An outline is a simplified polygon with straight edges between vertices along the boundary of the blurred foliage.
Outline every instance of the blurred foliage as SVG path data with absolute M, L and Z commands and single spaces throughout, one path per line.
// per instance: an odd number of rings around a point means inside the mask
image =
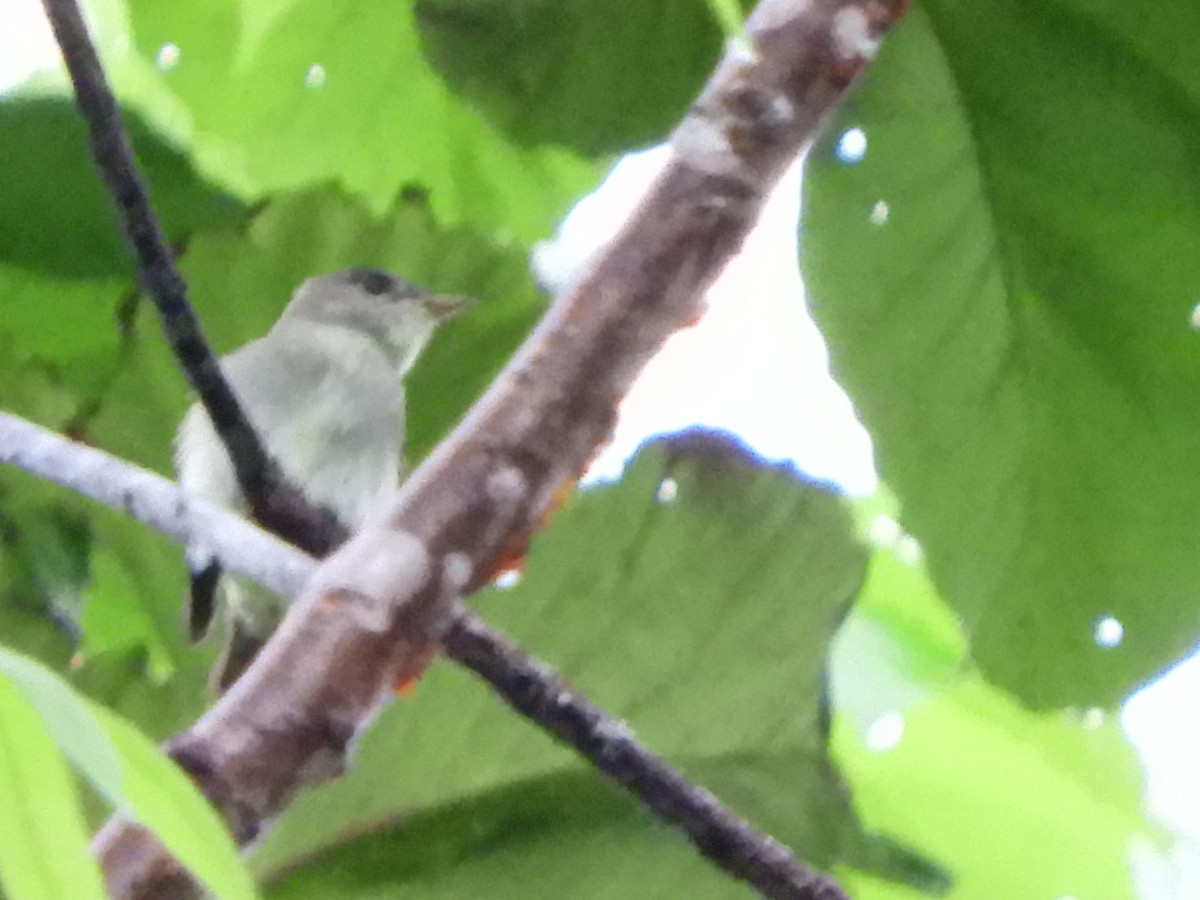
M 9 813 L 0 818 L 0 884 L 8 897 L 21 898 L 56 896 L 100 900 L 105 897 L 99 866 L 88 852 L 89 831 L 81 811 L 77 790 L 61 752 L 34 708 L 7 677 L 0 674 L 0 802 Z
M 952 896 L 977 900 L 1069 896 L 1132 900 L 1149 897 L 1130 870 L 1129 848 L 1142 841 L 1151 853 L 1166 854 L 1170 837 L 1147 822 L 1143 804 L 1140 764 L 1115 718 L 1098 709 L 1034 712 L 1019 706 L 1013 699 L 966 668 L 967 647 L 958 620 L 939 598 L 922 565 L 905 558 L 909 539 L 902 534 L 874 553 L 865 585 L 834 645 L 832 671 L 834 706 L 840 712 L 833 736 L 834 755 L 855 790 L 855 803 L 865 825 L 920 849 L 938 847 L 936 859 L 956 880 Z M 916 893 L 845 871 L 843 884 L 860 900 L 916 897 Z M 859 503 L 859 520 L 865 530 L 878 531 L 891 520 L 885 503 Z
M 414 8 L 423 46 L 432 64 L 451 87 L 481 110 L 495 125 L 522 145 L 563 144 L 586 154 L 610 153 L 661 140 L 682 116 L 719 58 L 725 23 L 714 14 L 712 0 L 619 0 L 605 4 L 603 16 L 586 0 L 417 0 Z
M 11 898 L 32 898 L 104 896 L 94 861 L 86 852 L 86 833 L 80 807 L 64 764 L 64 756 L 111 805 L 156 833 L 171 852 L 213 895 L 232 900 L 251 900 L 257 892 L 222 821 L 188 776 L 160 752 L 144 734 L 108 710 L 89 702 L 50 670 L 27 657 L 0 648 L 0 732 L 5 762 L 0 794 L 6 795 L 6 834 L 0 835 L 0 878 Z
M 169 117 L 196 155 L 203 170 L 247 196 L 258 197 L 333 181 L 381 215 L 404 186 L 415 185 L 428 194 L 431 209 L 444 226 L 466 224 L 530 241 L 546 234 L 553 218 L 565 212 L 571 199 L 595 182 L 595 167 L 575 154 L 557 147 L 520 148 L 450 92 L 421 56 L 412 2 L 366 2 L 346 6 L 315 0 L 264 0 L 243 4 L 222 0 L 199 0 L 184 7 L 169 0 L 127 0 L 133 43 L 127 51 L 112 47 L 114 74 L 127 77 L 130 99 L 163 105 L 161 90 L 186 108 L 186 116 Z M 156 81 L 146 79 L 144 61 L 166 59 Z M 158 56 L 164 47 L 172 48 L 168 57 Z
M 1200 456 L 1200 365 L 1193 315 L 1200 278 L 1200 183 L 1200 70 L 1189 64 L 1186 36 L 1200 28 L 1200 7 L 1184 4 L 1144 15 L 1119 0 L 1070 0 L 1044 8 L 1034 21 L 1015 0 L 980 5 L 932 0 L 913 10 L 809 157 L 801 247 L 814 315 L 830 343 L 832 363 L 876 440 L 881 475 L 902 501 L 904 524 L 924 545 L 934 582 L 964 620 L 974 660 L 986 677 L 1034 706 L 1111 706 L 1197 644 L 1200 633 L 1200 555 L 1195 552 L 1200 486 L 1194 463 Z M 862 129 L 868 146 L 861 161 L 839 157 L 838 141 L 851 128 Z M 1097 626 L 1111 616 L 1124 626 L 1119 647 L 1097 639 Z
M 654 749 L 810 861 L 836 870 L 861 900 L 920 896 L 948 888 L 962 900 L 1069 895 L 1105 900 L 1135 897 L 1127 847 L 1167 845 L 1142 811 L 1140 776 L 1125 740 L 1097 706 L 1110 706 L 1196 641 L 1193 534 L 1196 375 L 1188 323 L 1196 298 L 1198 77 L 1183 39 L 1200 25 L 1194 8 L 1067 0 L 1030 17 L 1012 0 L 984 6 L 932 0 L 915 9 L 810 157 L 801 252 L 834 366 L 869 424 L 896 506 L 881 498 L 854 509 L 860 528 L 892 515 L 925 546 L 925 566 L 889 543 L 870 557 L 852 538 L 844 502 L 722 440 L 697 436 L 647 448 L 621 483 L 577 494 L 535 541 L 520 585 L 478 597 L 479 609 L 625 721 Z M 378 265 L 478 303 L 440 334 L 409 382 L 409 460 L 415 463 L 451 428 L 527 332 L 544 305 L 526 270 L 527 251 L 601 174 L 596 157 L 664 136 L 695 93 L 723 40 L 711 1 L 673 0 L 602 5 L 535 0 L 199 1 L 107 0 L 90 8 L 145 174 L 215 349 L 224 353 L 265 330 L 302 277 L 350 265 Z M 682 842 L 456 668 L 436 665 L 413 698 L 390 706 L 363 740 L 349 777 L 302 796 L 251 861 L 276 896 L 745 896 Z M 69 101 L 42 85 L 0 99 L 0 406 L 161 472 L 169 472 L 172 434 L 190 398 L 134 276 Z M 205 707 L 212 648 L 187 646 L 179 623 L 184 574 L 179 548 L 126 520 L 18 472 L 0 470 L 0 633 L 6 646 L 32 656 L 157 740 L 186 725 Z M 0 831 L 0 873 L 11 896 L 12 847 L 61 828 L 60 856 L 80 847 L 78 802 L 27 701 L 41 689 L 1 698 L 0 747 L 23 742 L 0 789 L 29 816 Z M 33 867 L 20 876 L 66 878 L 32 897 L 87 892 L 87 871 Z M 856 165 L 837 158 L 837 138 L 852 126 L 865 130 L 868 152 Z M 1092 629 L 1107 614 L 1126 627 L 1120 647 L 1098 648 Z M 87 818 L 97 821 L 114 797 L 83 791 Z M 50 728 L 61 751 L 98 733 Z M 128 771 L 153 786 L 153 764 L 131 752 Z M 114 743 L 128 735 L 79 698 Z M 23 801 L 30 778 L 47 783 L 37 805 Z M 663 478 L 675 481 L 675 501 L 655 502 Z
M 121 233 L 113 227 L 112 203 L 92 164 L 86 142 L 86 127 L 70 98 L 52 96 L 16 97 L 0 102 L 0 132 L 4 137 L 5 164 L 0 170 L 0 262 L 20 268 L 73 279 L 122 277 L 129 273 L 131 258 Z M 153 131 L 141 116 L 131 112 L 124 119 L 168 239 L 176 242 L 186 234 L 238 218 L 243 208 L 237 199 L 199 179 L 185 153 Z M 63 343 L 94 344 L 96 335 L 81 322 L 73 322 L 74 328 L 63 328 Z M 45 308 L 25 310 L 26 316 L 49 315 Z M 62 310 L 55 310 L 54 317 L 62 321 Z M 79 316 L 89 316 L 88 310 L 78 309 Z

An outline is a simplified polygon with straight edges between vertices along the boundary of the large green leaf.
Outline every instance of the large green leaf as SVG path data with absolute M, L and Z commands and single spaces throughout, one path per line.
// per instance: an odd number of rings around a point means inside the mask
M 546 233 L 571 199 L 596 180 L 593 166 L 560 149 L 520 150 L 454 98 L 421 57 L 410 1 L 370 0 L 347 6 L 312 0 L 265 0 L 251 4 L 205 0 L 183 7 L 168 0 L 131 0 L 129 6 L 136 59 L 122 61 L 114 51 L 113 63 L 132 77 L 117 83 L 143 102 L 164 105 L 144 84 L 144 64 L 169 45 L 177 55 L 161 75 L 162 83 L 189 114 L 186 135 L 202 166 L 246 194 L 256 196 L 334 179 L 381 214 L 402 186 L 415 183 L 428 189 L 433 210 L 444 223 L 470 222 L 504 230 L 528 242 Z
M 1014 0 L 977 4 L 932 0 L 914 9 L 810 157 L 800 244 L 814 313 L 830 344 L 833 366 L 875 437 L 882 476 L 902 500 L 904 523 L 923 542 L 935 582 L 964 619 L 975 659 L 986 676 L 1032 705 L 1110 705 L 1193 646 L 1200 631 L 1200 554 L 1195 553 L 1200 486 L 1193 462 L 1200 457 L 1200 360 L 1190 319 L 1200 281 L 1200 163 L 1200 70 L 1191 64 L 1191 36 L 1200 28 L 1200 8 L 1191 3 L 1140 7 L 1115 0 L 1066 0 L 1038 5 L 1036 15 Z M 851 141 L 838 147 L 839 135 L 861 127 L 868 143 L 861 162 Z
M 129 299 L 132 295 L 132 270 L 125 275 L 77 279 L 0 263 L 0 408 L 31 418 L 46 426 L 78 434 L 84 428 L 125 363 L 130 347 L 128 328 Z M 60 226 L 47 220 L 45 226 L 61 242 Z M 89 238 L 86 230 L 80 237 L 85 247 Z M 52 260 L 47 260 L 47 271 L 57 266 Z
M 582 0 L 418 0 L 415 9 L 424 45 L 432 63 L 454 89 L 475 104 L 504 131 L 522 144 L 561 143 L 589 154 L 613 152 L 662 139 L 688 107 L 717 61 L 723 39 L 720 24 L 705 0 L 629 0 L 599 4 Z
M 897 837 L 946 868 L 954 877 L 953 899 L 996 900 L 1018 897 L 1089 897 L 1098 900 L 1132 900 L 1136 895 L 1129 848 L 1140 842 L 1149 847 L 1161 844 L 1161 835 L 1144 810 L 1144 778 L 1134 752 L 1115 720 L 1099 710 L 1033 713 L 961 666 L 965 649 L 951 613 L 937 595 L 919 564 L 901 561 L 899 553 L 883 549 L 872 558 L 868 578 L 855 609 L 839 633 L 832 663 L 836 756 L 854 790 L 856 806 L 869 827 Z M 861 900 L 916 896 L 848 871 L 842 873 L 845 885 Z
M 0 101 L 0 132 L 3 136 L 5 165 L 0 168 L 0 260 L 53 275 L 77 277 L 128 276 L 132 273 L 132 255 L 117 224 L 116 213 L 87 147 L 86 126 L 71 100 L 58 97 L 14 97 Z M 139 115 L 126 109 L 124 119 L 166 233 L 175 242 L 195 231 L 241 215 L 241 206 L 230 197 L 206 185 L 193 171 L 189 158 L 152 131 Z M 6 313 L 29 314 L 24 310 L 10 308 L 32 302 L 5 294 Z M 75 327 L 76 336 L 88 335 L 87 329 Z M 44 316 L 49 311 L 44 306 L 36 311 Z
M 859 810 L 869 826 L 894 834 L 948 868 L 957 886 L 951 897 L 963 900 L 1006 900 L 1017 897 L 1090 897 L 1096 900 L 1134 900 L 1136 893 L 1128 853 L 1136 838 L 1158 841 L 1158 834 L 1141 809 L 1137 760 L 1114 721 L 1090 731 L 1059 713 L 1033 714 L 1015 707 L 1012 701 L 981 681 L 968 679 L 955 688 L 903 713 L 903 736 L 893 749 L 877 750 L 864 746 L 859 737 L 838 732 L 838 757 L 853 785 Z M 872 900 L 877 895 L 864 891 L 854 896 Z
M 255 896 L 255 889 L 221 820 L 186 775 L 158 751 L 149 739 L 109 711 L 89 703 L 52 672 L 25 657 L 0 648 L 0 673 L 37 712 L 58 748 L 115 808 L 154 831 L 175 858 L 190 869 L 207 888 L 220 897 L 247 898 Z
M 840 780 L 826 757 L 822 712 L 825 649 L 861 579 L 864 557 L 837 497 L 800 481 L 787 469 L 766 467 L 726 441 L 701 433 L 644 450 L 619 485 L 590 490 L 571 500 L 533 544 L 525 577 L 513 589 L 488 591 L 477 603 L 490 620 L 557 667 L 579 688 L 631 726 L 646 744 L 816 865 L 866 862 L 869 841 L 857 826 Z M 269 836 L 256 861 L 264 873 L 289 864 L 301 866 L 284 895 L 302 896 L 309 871 L 325 891 L 364 890 L 354 871 L 388 851 L 387 884 L 409 888 L 441 878 L 450 858 L 466 867 L 448 889 L 460 890 L 502 868 L 505 892 L 534 892 L 544 870 L 559 880 L 586 865 L 607 873 L 608 896 L 657 896 L 686 870 L 685 883 L 704 885 L 705 897 L 739 893 L 668 830 L 654 827 L 632 802 L 614 802 L 574 756 L 512 713 L 462 670 L 436 665 L 412 699 L 390 707 L 363 741 L 348 778 L 303 797 Z M 302 862 L 314 851 L 374 829 L 387 828 L 389 837 L 353 843 L 310 864 Z M 516 795 L 528 798 L 506 813 Z M 662 872 L 647 874 L 660 857 Z
M 747 888 L 720 876 L 709 866 L 700 862 L 682 837 L 660 826 L 631 802 L 586 773 L 575 768 L 555 775 L 518 782 L 505 789 L 479 792 L 471 798 L 419 815 L 328 852 L 283 876 L 267 893 L 274 900 L 331 897 L 365 898 L 403 895 L 406 899 L 567 897 L 571 900 L 663 897 L 750 898 L 756 895 Z
M 88 853 L 88 833 L 71 773 L 35 709 L 23 698 L 8 677 L 0 674 L 0 804 L 5 812 L 0 818 L 0 884 L 9 900 L 49 900 L 61 897 L 102 899 L 105 895 L 97 863 Z

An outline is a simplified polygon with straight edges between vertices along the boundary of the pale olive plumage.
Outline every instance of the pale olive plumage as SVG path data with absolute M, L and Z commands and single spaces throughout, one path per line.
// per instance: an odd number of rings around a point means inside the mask
M 270 454 L 313 503 L 329 508 L 346 527 L 355 530 L 387 510 L 402 476 L 405 397 L 401 381 L 439 325 L 464 305 L 459 298 L 432 295 L 403 280 L 376 269 L 352 269 L 305 281 L 268 334 L 223 357 L 221 367 Z M 200 637 L 208 626 L 214 600 L 224 609 L 227 650 L 215 674 L 222 689 L 239 675 L 280 620 L 286 601 L 247 580 L 226 576 L 216 583 L 214 567 L 203 546 L 189 547 L 189 566 L 193 574 L 192 636 Z M 247 509 L 227 454 L 198 402 L 187 411 L 176 440 L 176 466 L 182 488 L 193 496 L 243 512 Z

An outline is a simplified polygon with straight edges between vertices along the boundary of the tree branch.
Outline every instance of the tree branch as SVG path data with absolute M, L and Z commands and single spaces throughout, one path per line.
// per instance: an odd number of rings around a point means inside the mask
M 776 178 L 873 55 L 880 37 L 901 16 L 908 0 L 763 0 L 747 27 L 747 41 L 734 43 L 708 86 L 672 138 L 674 158 L 624 229 L 552 310 L 466 419 L 405 484 L 389 522 L 359 534 L 322 564 L 264 652 L 239 683 L 190 730 L 170 743 L 171 754 L 192 773 L 244 843 L 283 808 L 300 786 L 340 772 L 349 741 L 396 684 L 419 674 L 442 639 L 454 628 L 460 598 L 487 581 L 503 558 L 522 552 L 527 539 L 610 430 L 618 404 L 642 366 L 673 331 L 698 315 L 704 290 L 740 245 Z M 133 169 L 127 142 L 112 139 L 121 127 L 97 61 L 77 46 L 88 43 L 71 0 L 44 0 L 68 59 L 101 166 Z M 140 185 L 105 174 L 131 233 L 166 321 L 185 310 L 182 285 L 163 247 Z M 163 851 L 152 848 L 140 857 L 117 852 L 136 828 L 115 822 L 96 839 L 111 887 L 119 896 L 154 896 Z M 181 337 L 167 324 L 171 344 L 185 350 L 200 335 L 189 313 Z M 214 421 L 231 407 L 211 400 Z M 242 485 L 251 499 L 257 496 L 249 475 Z
M 295 488 L 285 482 L 279 465 L 269 456 L 223 375 L 187 297 L 185 281 L 178 270 L 139 173 L 131 145 L 120 118 L 118 108 L 76 0 L 42 0 L 74 87 L 77 104 L 87 124 L 92 154 L 116 207 L 122 226 L 136 254 L 141 282 L 158 308 L 164 332 L 189 381 L 198 394 L 219 436 L 229 449 L 237 480 L 257 520 L 287 539 L 320 553 L 328 552 L 346 537 L 329 514 L 311 506 Z
M 316 561 L 298 549 L 227 510 L 186 495 L 175 482 L 94 448 L 81 444 L 14 415 L 0 411 L 0 462 L 13 465 L 124 513 L 187 546 L 197 539 L 212 551 L 224 568 L 253 580 L 284 597 L 297 596 L 316 568 Z
M 629 728 L 568 686 L 560 676 L 474 616 L 463 611 L 446 637 L 445 653 L 490 683 L 513 709 L 531 719 L 586 758 L 605 775 L 635 795 L 659 819 L 682 830 L 700 853 L 728 874 L 754 887 L 762 896 L 782 900 L 850 900 L 834 880 L 801 864 L 789 849 L 737 817 L 709 792 L 690 783 L 685 776 L 636 740 Z
M 445 654 L 483 678 L 513 709 L 530 718 L 638 798 L 657 818 L 681 828 L 700 852 L 731 875 L 755 887 L 763 896 L 801 900 L 848 900 L 834 882 L 799 863 L 787 848 L 758 832 L 638 742 L 622 722 L 588 701 L 547 665 L 529 655 L 473 613 L 458 606 L 446 639 Z M 186 545 L 197 538 L 211 548 L 224 569 L 254 579 L 280 595 L 295 596 L 317 568 L 315 559 L 228 511 L 186 496 L 175 483 L 96 449 L 75 442 L 18 417 L 0 411 L 0 461 L 24 469 L 103 504 L 119 510 Z M 162 854 L 154 836 L 125 820 L 114 820 L 97 842 L 112 842 L 108 858 L 151 860 L 157 876 L 154 890 L 136 896 L 179 896 L 195 892 L 180 868 Z

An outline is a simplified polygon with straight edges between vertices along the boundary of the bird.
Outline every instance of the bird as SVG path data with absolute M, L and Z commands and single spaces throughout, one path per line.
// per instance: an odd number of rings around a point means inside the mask
M 303 281 L 270 331 L 221 358 L 220 367 L 253 428 L 290 483 L 353 532 L 386 513 L 403 477 L 405 398 L 404 379 L 439 326 L 460 313 L 469 303 L 466 298 L 432 293 L 394 274 L 375 268 L 351 268 Z M 190 581 L 188 632 L 194 642 L 206 636 L 219 609 L 223 611 L 225 645 L 213 671 L 213 688 L 223 693 L 249 666 L 282 617 L 288 601 L 243 578 L 226 575 L 200 542 L 188 547 Z M 184 415 L 175 440 L 175 469 L 184 494 L 244 514 L 249 511 L 225 447 L 218 437 L 203 406 L 196 401 Z

